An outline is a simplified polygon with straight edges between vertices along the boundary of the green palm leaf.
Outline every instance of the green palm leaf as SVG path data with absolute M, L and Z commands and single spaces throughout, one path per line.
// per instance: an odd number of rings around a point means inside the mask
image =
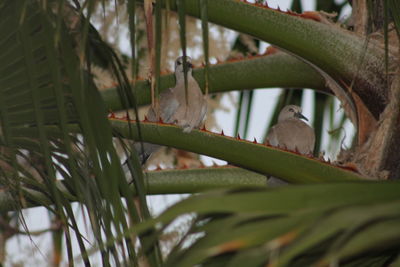
M 372 254 L 383 258 L 380 262 L 387 260 L 395 254 L 399 247 L 398 228 L 399 213 L 398 182 L 393 183 L 351 183 L 288 187 L 271 190 L 241 190 L 221 191 L 192 197 L 175 205 L 151 223 L 144 225 L 144 229 L 153 223 L 161 224 L 162 230 L 179 215 L 195 213 L 197 217 L 190 231 L 167 259 L 166 266 L 191 266 L 202 263 L 213 262 L 214 266 L 232 266 L 248 260 L 248 266 L 259 266 L 267 263 L 273 266 L 310 266 L 317 263 L 323 266 L 334 263 L 350 263 L 361 258 L 366 251 L 374 251 L 379 250 L 379 254 Z M 201 234 L 198 238 L 192 238 L 192 234 Z M 367 256 L 363 263 L 371 261 Z M 191 244 L 189 249 L 185 244 Z

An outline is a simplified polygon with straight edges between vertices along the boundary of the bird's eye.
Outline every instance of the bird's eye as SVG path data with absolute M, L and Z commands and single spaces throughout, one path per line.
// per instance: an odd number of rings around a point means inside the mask
M 290 107 L 289 112 L 294 112 L 293 108 L 291 108 Z
M 177 60 L 177 64 L 180 65 L 183 63 L 179 61 L 178 62 Z

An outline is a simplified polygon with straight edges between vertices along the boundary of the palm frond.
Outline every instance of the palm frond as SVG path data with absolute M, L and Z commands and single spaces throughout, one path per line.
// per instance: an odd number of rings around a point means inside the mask
M 271 190 L 242 190 L 220 191 L 192 197 L 172 207 L 153 222 L 162 225 L 162 229 L 172 222 L 178 215 L 194 213 L 198 216 L 190 230 L 166 261 L 166 266 L 190 266 L 211 263 L 215 266 L 231 266 L 247 260 L 247 266 L 258 266 L 269 264 L 276 266 L 310 266 L 315 263 L 325 267 L 331 264 L 350 264 L 356 261 L 361 265 L 371 261 L 384 262 L 398 253 L 399 243 L 398 239 L 399 201 L 397 193 L 399 183 L 352 183 L 289 187 Z M 370 257 L 362 257 L 366 253 L 379 250 Z M 359 197 L 354 196 L 353 189 L 360 193 Z M 143 226 L 145 230 L 152 223 Z
M 102 99 L 90 76 L 91 60 L 102 59 L 105 67 L 112 71 L 129 96 L 131 89 L 116 55 L 101 39 L 96 31 L 77 9 L 71 6 L 61 6 L 54 2 L 44 7 L 33 1 L 25 1 L 21 8 L 21 3 L 17 1 L 4 3 L 1 8 L 3 26 L 0 30 L 2 40 L 14 42 L 1 53 L 3 65 L 0 86 L 3 102 L 1 114 L 2 129 L 6 133 L 1 145 L 10 152 L 6 154 L 4 167 L 14 165 L 14 171 L 21 170 L 14 180 L 8 179 L 9 175 L 2 176 L 1 184 L 10 186 L 16 199 L 16 203 L 37 202 L 46 207 L 60 219 L 64 228 L 73 227 L 85 265 L 89 265 L 85 246 L 70 205 L 70 199 L 64 195 L 55 180 L 62 179 L 70 192 L 78 198 L 87 208 L 94 235 L 101 250 L 104 262 L 109 262 L 111 258 L 118 262 L 119 253 L 117 247 L 130 250 L 130 256 L 135 254 L 135 239 L 128 238 L 121 242 L 105 246 L 105 240 L 112 238 L 114 232 L 121 235 L 128 230 L 129 221 L 140 221 L 133 200 L 132 191 L 122 189 L 129 188 L 114 146 L 112 131 Z M 76 30 L 82 30 L 79 35 L 72 35 L 66 17 L 60 20 L 64 16 L 72 16 L 78 22 Z M 20 189 L 23 185 L 43 193 L 47 199 L 41 199 Z M 70 230 L 65 230 L 69 258 L 72 258 Z M 34 131 L 32 135 L 18 136 L 17 132 L 24 129 Z M 122 194 L 131 211 L 128 219 L 125 212 L 125 202 L 119 198 Z M 78 131 L 71 133 L 70 122 L 78 124 Z M 96 50 L 87 50 L 88 42 L 94 45 L 89 47 Z M 48 131 L 48 125 L 54 125 L 53 131 Z M 133 171 L 136 173 L 141 172 L 140 166 Z M 88 13 L 93 8 L 90 3 Z M 50 201 L 55 207 L 48 206 Z M 135 106 L 132 101 L 128 106 Z

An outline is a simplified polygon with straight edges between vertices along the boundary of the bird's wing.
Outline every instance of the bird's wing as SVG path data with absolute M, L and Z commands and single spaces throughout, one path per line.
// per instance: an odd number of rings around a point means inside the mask
M 309 154 L 313 152 L 315 143 L 315 135 L 313 129 L 309 125 L 302 121 L 297 119 L 291 119 L 282 121 L 275 125 L 271 130 L 267 138 L 267 139 L 271 145 L 276 146 L 290 150 L 294 151 L 296 150 L 302 154 Z
M 175 94 L 174 93 L 172 88 L 165 89 L 160 95 L 159 105 L 158 110 L 159 108 L 158 117 L 156 114 L 158 113 L 151 107 L 148 112 L 147 115 L 149 121 L 158 121 L 160 116 L 164 123 L 173 123 L 174 121 L 173 116 L 179 106 L 179 103 L 177 98 Z
M 309 124 L 303 123 L 307 125 L 307 126 L 308 127 L 303 127 L 304 131 L 304 143 L 306 148 L 309 152 L 309 154 L 312 154 L 314 150 L 315 146 L 315 133 L 314 129 L 309 126 L 308 125 Z
M 175 89 L 178 101 L 180 105 L 177 110 L 175 115 L 175 119 L 178 125 L 182 127 L 184 132 L 190 132 L 194 128 L 198 128 L 202 122 L 205 115 L 207 102 L 205 100 L 201 90 L 198 84 L 194 78 L 191 75 L 188 80 L 188 94 L 186 100 L 186 96 L 183 83 L 177 85 Z M 188 105 L 185 104 L 188 99 Z
M 278 146 L 279 142 L 278 137 L 276 131 L 277 131 L 276 126 L 278 125 L 273 126 L 271 129 L 270 129 L 268 134 L 266 138 L 266 140 L 270 145 L 274 146 Z
M 196 128 L 200 127 L 202 123 L 204 120 L 205 116 L 207 112 L 207 102 L 206 98 L 202 96 L 199 106 L 199 110 L 200 109 L 197 115 L 197 118 L 195 118 L 194 125 Z

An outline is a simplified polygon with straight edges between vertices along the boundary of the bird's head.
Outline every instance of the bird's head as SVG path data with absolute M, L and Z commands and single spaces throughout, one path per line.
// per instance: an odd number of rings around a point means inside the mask
M 186 62 L 186 65 L 187 73 L 190 74 L 192 73 L 193 66 L 191 62 L 191 58 L 187 56 L 186 57 L 186 61 L 185 63 L 184 61 L 184 57 L 182 56 L 180 57 L 178 57 L 175 62 L 175 73 L 176 77 L 183 77 L 184 71 L 184 65 Z
M 301 107 L 294 105 L 286 105 L 281 111 L 278 118 L 278 121 L 281 121 L 292 118 L 303 119 L 307 121 L 309 120 L 302 114 L 302 110 Z

